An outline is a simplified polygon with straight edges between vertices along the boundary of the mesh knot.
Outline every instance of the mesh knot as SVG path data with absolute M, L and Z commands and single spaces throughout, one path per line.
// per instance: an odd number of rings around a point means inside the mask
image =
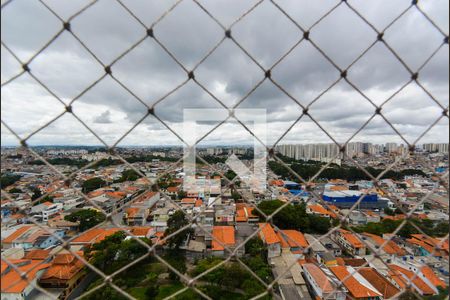
M 309 39 L 310 32 L 309 31 L 305 31 L 303 34 L 303 38 L 306 40 L 310 40 Z
M 383 41 L 384 33 L 382 32 L 378 34 L 377 39 L 379 41 Z
M 64 22 L 63 24 L 63 28 L 68 31 L 71 31 L 71 24 L 68 22 Z
M 111 75 L 112 73 L 111 67 L 109 66 L 105 66 L 104 70 L 105 70 L 106 73 Z
M 447 35 L 444 39 L 444 43 L 447 44 L 448 44 L 449 40 L 449 38 Z
M 147 32 L 147 35 L 153 38 L 154 37 L 154 33 L 152 28 L 148 28 L 150 29 L 147 29 L 146 34 Z
M 344 78 L 346 78 L 347 74 L 347 70 L 343 70 L 341 73 L 341 77 Z
M 413 0 L 412 3 L 412 5 L 417 5 L 418 4 L 418 0 Z
M 231 30 L 229 29 L 225 31 L 225 35 L 227 38 L 231 38 Z
M 71 113 L 72 113 L 72 107 L 73 106 L 69 105 L 65 107 L 66 112 Z
M 195 76 L 194 71 L 190 71 L 188 74 L 188 78 L 191 79 L 195 79 Z
M 303 109 L 303 114 L 305 115 L 309 115 L 309 107 L 308 109 L 307 107 Z
M 381 115 L 382 107 L 377 107 L 375 111 L 375 113 L 379 115 L 380 113 Z
M 30 70 L 29 66 L 27 65 L 29 64 L 24 64 L 23 63 L 22 68 L 25 72 L 29 72 Z
M 413 73 L 411 77 L 413 81 L 414 80 L 417 80 L 419 75 L 417 72 L 415 73 Z
M 267 78 L 270 78 L 271 76 L 271 70 L 267 70 L 265 73 L 265 77 Z
M 28 146 L 25 140 L 21 140 L 20 142 L 21 146 L 27 148 Z
M 147 110 L 148 114 L 153 115 L 155 114 L 155 110 L 154 107 L 152 107 L 148 108 L 148 112 Z

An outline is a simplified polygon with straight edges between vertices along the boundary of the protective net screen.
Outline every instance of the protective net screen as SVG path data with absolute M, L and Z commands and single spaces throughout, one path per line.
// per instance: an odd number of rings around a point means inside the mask
M 442 1 L 316 1 L 254 0 L 100 1 L 2 1 L 2 118 L 1 210 L 2 214 L 2 299 L 391 299 L 448 299 L 448 3 Z M 186 109 L 198 109 L 199 132 L 192 133 L 186 122 Z M 263 115 L 264 131 L 257 128 L 255 120 Z M 193 170 L 190 178 L 185 166 Z

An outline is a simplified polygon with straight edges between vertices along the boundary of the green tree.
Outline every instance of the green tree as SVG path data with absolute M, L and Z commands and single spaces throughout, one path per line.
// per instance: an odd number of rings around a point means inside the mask
M 128 170 L 123 171 L 121 176 L 122 177 L 117 180 L 114 182 L 119 182 L 132 181 L 136 181 L 140 176 L 136 171 L 132 169 L 128 169 Z
M 78 211 L 70 214 L 70 215 L 65 216 L 65 220 L 73 222 L 79 222 L 79 229 L 80 231 L 84 231 L 91 228 L 104 221 L 106 217 L 103 213 L 97 211 L 92 209 L 85 209 Z
M 316 233 L 323 234 L 327 233 L 330 229 L 330 219 L 314 215 L 310 215 L 309 217 L 308 215 L 310 226 L 310 231 Z
M 146 288 L 145 293 L 145 299 L 150 300 L 155 299 L 157 296 L 159 292 L 159 285 L 155 284 L 152 284 Z
M 264 252 L 265 250 L 264 244 L 263 244 L 262 240 L 257 237 L 255 237 L 251 239 L 245 244 L 245 252 L 250 255 L 253 256 L 257 256 Z
M 237 192 L 236 191 L 232 191 L 232 197 L 235 202 L 241 199 L 241 195 Z
M 438 293 L 437 295 L 424 297 L 425 299 L 430 300 L 441 300 L 448 299 L 449 291 L 447 288 L 443 288 L 440 286 L 438 286 L 437 289 L 438 289 Z
M 111 274 L 126 265 L 148 253 L 148 248 L 147 248 L 134 239 L 125 239 L 126 235 L 122 230 L 107 237 L 100 242 L 93 245 L 85 251 L 86 257 L 90 257 L 89 261 L 95 266 L 107 274 Z M 146 239 L 141 239 L 146 243 L 150 245 L 150 240 Z
M 20 180 L 21 176 L 20 175 L 16 175 L 2 174 L 0 178 L 0 187 L 3 189 L 13 184 L 17 181 Z
M 186 260 L 184 255 L 180 255 L 177 250 L 168 250 L 163 258 L 169 264 L 175 269 L 182 274 L 184 274 L 187 270 L 186 264 Z M 178 281 L 179 277 L 176 273 L 171 270 L 169 270 L 169 278 L 174 281 Z
M 232 181 L 237 175 L 233 170 L 228 170 L 224 175 L 228 180 Z
M 111 300 L 124 300 L 128 299 L 126 298 L 117 291 L 110 286 L 108 285 L 104 287 L 99 289 L 98 289 L 94 292 L 82 298 L 84 300 L 102 300 L 106 299 Z
M 177 196 L 179 200 L 180 198 L 180 200 L 187 197 L 187 193 L 183 190 L 179 190 Z
M 419 300 L 419 299 L 411 290 L 407 290 L 397 298 L 400 300 Z
M 9 190 L 9 193 L 23 193 L 23 191 L 21 189 L 17 188 L 13 188 Z
M 386 215 L 393 216 L 395 215 L 395 210 L 393 210 L 390 208 L 386 207 L 384 210 L 384 212 Z
M 106 182 L 102 179 L 98 177 L 94 177 L 87 180 L 82 183 L 82 190 L 84 193 L 88 193 L 90 192 L 106 185 Z
M 167 236 L 179 230 L 185 226 L 189 223 L 184 212 L 180 210 L 178 210 L 168 219 L 167 224 L 167 228 L 165 231 L 164 235 Z M 189 234 L 193 231 L 189 228 L 188 228 L 178 233 L 171 237 L 167 241 L 167 246 L 172 249 L 178 249 L 185 240 L 188 234 Z
M 285 206 L 274 215 L 273 219 L 273 223 L 278 227 L 282 229 L 293 229 L 298 230 L 302 232 L 309 233 L 315 233 L 311 229 L 310 224 L 310 220 L 311 216 L 306 213 L 306 205 L 302 203 L 298 205 L 289 205 Z M 279 200 L 272 200 L 270 201 L 264 201 L 259 204 L 258 208 L 267 215 L 272 214 L 285 204 L 285 203 Z M 261 219 L 263 216 L 258 212 L 260 211 L 255 211 L 256 214 L 260 215 Z
M 32 191 L 33 193 L 31 197 L 31 201 L 32 199 L 33 201 L 41 197 L 42 195 L 42 193 L 40 189 L 38 188 L 33 188 Z

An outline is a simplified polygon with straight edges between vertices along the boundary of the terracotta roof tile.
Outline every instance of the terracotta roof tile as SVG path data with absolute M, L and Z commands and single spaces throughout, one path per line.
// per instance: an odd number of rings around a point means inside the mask
M 77 259 L 74 255 L 70 254 L 58 254 L 53 261 L 51 266 L 46 270 L 40 279 L 42 281 L 49 279 L 54 278 L 62 280 L 68 280 L 70 279 L 84 268 L 83 262 Z
M 260 236 L 266 244 L 271 244 L 280 243 L 281 241 L 277 234 L 275 232 L 272 226 L 268 223 L 258 223 L 259 227 L 261 230 L 259 233 Z
M 438 277 L 433 271 L 430 267 L 426 266 L 421 267 L 421 271 L 426 278 L 435 286 L 437 287 L 439 286 L 443 288 L 446 288 L 446 286 L 445 282 Z
M 317 266 L 314 264 L 306 263 L 302 265 L 303 269 L 306 269 L 308 273 L 312 276 L 314 280 L 324 293 L 329 293 L 334 291 L 334 288 L 331 282 L 325 273 Z
M 421 294 L 427 295 L 431 295 L 435 294 L 434 290 L 430 287 L 420 278 L 411 271 L 408 270 L 397 265 L 391 264 L 389 266 L 394 272 L 398 272 L 404 275 L 409 279 L 413 281 L 412 282 L 421 292 Z
M 291 248 L 301 247 L 303 248 L 307 248 L 309 244 L 304 236 L 300 231 L 294 230 L 281 230 L 281 237 L 288 243 Z
M 372 268 L 361 268 L 357 269 L 358 274 L 359 273 L 371 284 L 380 292 L 382 293 L 384 298 L 387 299 L 392 297 L 398 293 L 399 289 L 397 288 L 391 283 L 382 275 Z
M 147 235 L 149 231 L 153 229 L 152 227 L 131 227 L 130 230 L 131 233 L 136 236 L 145 236 Z
M 9 260 L 10 263 L 16 265 L 20 271 L 26 273 L 27 279 L 22 279 L 19 273 L 15 270 L 11 268 L 11 270 L 5 273 L 2 272 L 1 279 L 1 293 L 22 293 L 27 286 L 29 285 L 28 281 L 32 281 L 36 276 L 37 272 L 50 266 L 49 264 L 45 263 L 41 260 L 29 260 L 27 264 L 18 266 L 19 263 L 27 262 L 27 260 Z M 2 271 L 6 271 L 8 266 L 2 259 Z
M 11 243 L 33 227 L 34 226 L 22 226 L 4 239 L 3 238 L 2 243 Z
M 400 256 L 406 255 L 406 251 L 395 243 L 394 241 L 390 240 L 389 240 L 383 248 L 384 251 L 388 254 L 394 254 Z M 386 240 L 379 236 L 374 234 L 367 233 L 363 233 L 363 235 L 368 237 L 378 246 L 379 246 L 383 245 L 386 241 Z
M 212 232 L 212 234 L 214 238 L 212 241 L 212 250 L 224 250 L 224 247 L 220 244 L 217 242 L 219 241 L 223 244 L 227 246 L 234 246 L 235 244 L 235 231 L 233 226 L 214 226 Z
M 342 229 L 340 229 L 341 235 L 342 235 L 344 239 L 346 239 L 348 243 L 349 243 L 355 248 L 363 248 L 364 246 L 364 245 L 357 236 L 350 232 L 346 230 Z
M 37 260 L 45 260 L 49 255 L 51 251 L 52 250 L 34 249 L 36 250 L 32 250 L 27 253 L 26 254 L 24 258 L 26 259 Z
M 323 215 L 327 215 L 333 218 L 335 218 L 337 217 L 335 213 L 333 212 L 328 210 L 322 206 L 318 204 L 312 204 L 314 205 L 309 205 L 308 208 L 315 213 L 317 213 Z
M 329 268 L 333 273 L 339 280 L 343 281 L 344 286 L 348 289 L 352 297 L 357 298 L 377 297 L 382 295 L 377 291 L 372 290 L 360 283 L 354 276 L 350 276 L 349 277 L 350 273 L 345 266 L 334 266 Z
M 106 229 L 102 228 L 95 228 L 87 231 L 86 231 L 73 240 L 72 239 L 72 243 L 91 244 L 99 242 L 103 240 L 108 236 L 122 230 L 119 228 L 110 228 Z

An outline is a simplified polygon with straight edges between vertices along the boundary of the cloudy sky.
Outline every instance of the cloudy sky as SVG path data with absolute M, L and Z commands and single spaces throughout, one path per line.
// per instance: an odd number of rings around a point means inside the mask
M 224 29 L 216 23 L 193 0 L 184 0 L 153 27 L 154 36 L 184 66 L 185 70 L 152 38 L 146 36 L 146 29 L 116 1 L 104 0 L 96 3 L 70 21 L 72 32 L 96 55 L 95 59 L 67 30 L 29 63 L 30 72 L 64 103 L 62 103 L 27 73 L 2 86 L 2 120 L 23 139 L 63 113 L 67 104 L 77 97 L 72 104 L 73 113 L 109 145 L 113 145 L 138 122 L 142 120 L 118 145 L 181 145 L 176 136 L 152 116 L 145 117 L 149 107 L 154 106 L 155 114 L 179 135 L 183 134 L 183 109 L 223 108 L 215 97 L 228 107 L 267 109 L 267 142 L 272 144 L 282 138 L 278 143 L 326 143 L 331 141 L 323 130 L 327 131 L 337 142 L 345 142 L 374 115 L 375 107 L 340 76 L 340 72 L 308 41 L 299 42 L 304 33 L 269 1 L 263 1 L 258 7 L 235 23 L 257 0 L 198 0 L 226 29 L 230 27 L 233 38 L 258 64 L 230 39 L 224 39 Z M 419 5 L 443 32 L 435 29 L 414 6 L 384 32 L 384 39 L 413 72 L 417 71 L 435 51 L 439 49 L 420 71 L 418 81 L 430 92 L 430 96 L 413 81 L 386 103 L 382 104 L 410 80 L 410 73 L 383 43 L 378 42 L 357 61 L 358 56 L 377 40 L 377 33 L 343 2 L 320 22 L 315 22 L 340 1 L 275 0 L 303 29 L 310 30 L 310 39 L 341 69 L 348 69 L 347 79 L 376 105 L 382 105 L 382 113 L 411 144 L 432 124 L 438 120 L 449 103 L 449 77 L 448 44 L 442 44 L 448 32 L 448 0 L 419 0 Z M 4 44 L 15 53 L 21 62 L 28 62 L 62 27 L 62 22 L 38 1 L 14 0 L 2 9 L 2 27 L 1 70 L 2 84 L 21 72 L 21 66 L 6 49 Z M 32 145 L 98 145 L 100 141 L 71 114 L 66 113 L 30 138 L 27 142 Z M 351 0 L 350 4 L 378 30 L 382 31 L 411 4 L 411 0 Z M 171 0 L 121 0 L 148 28 L 177 1 Z M 227 121 L 203 140 L 202 144 L 250 144 L 253 138 L 239 123 Z M 352 140 L 375 143 L 402 142 L 394 130 L 379 116 L 375 116 Z M 68 20 L 90 1 L 43 0 L 46 4 L 64 20 Z M 442 117 L 420 142 L 448 142 L 448 117 Z M 304 116 L 293 126 L 302 113 L 302 108 L 268 79 L 264 80 L 264 69 L 270 69 L 273 80 L 302 105 L 309 106 L 310 117 Z M 1 133 L 2 145 L 18 145 L 17 139 L 2 125 Z M 217 121 L 198 124 L 199 137 L 205 134 L 217 125 Z M 195 78 L 210 94 L 189 78 L 186 71 L 194 69 Z M 103 65 L 111 65 L 113 78 L 105 73 Z M 141 40 L 140 44 L 121 57 L 122 53 Z M 80 96 L 82 92 L 100 78 L 97 84 Z M 217 45 L 216 49 L 205 61 L 201 60 Z M 163 100 L 159 100 L 182 84 L 182 86 Z M 279 61 L 295 45 L 291 53 Z

